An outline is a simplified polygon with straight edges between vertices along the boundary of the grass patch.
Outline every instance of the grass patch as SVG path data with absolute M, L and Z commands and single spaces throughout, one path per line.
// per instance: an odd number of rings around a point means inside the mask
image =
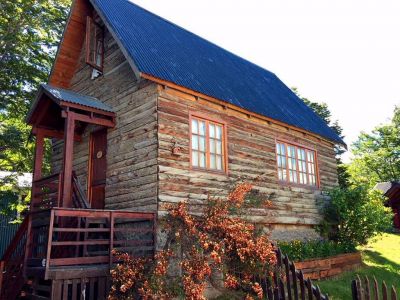
M 338 300 L 341 299 L 351 299 L 351 281 L 355 278 L 357 274 L 362 277 L 367 276 L 370 278 L 376 277 L 380 284 L 384 280 L 388 286 L 394 285 L 398 293 L 400 292 L 400 234 L 383 234 L 383 235 L 370 242 L 365 246 L 359 248 L 362 252 L 362 258 L 364 266 L 357 270 L 352 272 L 348 272 L 336 278 L 327 280 L 323 280 L 315 283 L 318 284 L 323 292 L 329 295 L 330 299 Z

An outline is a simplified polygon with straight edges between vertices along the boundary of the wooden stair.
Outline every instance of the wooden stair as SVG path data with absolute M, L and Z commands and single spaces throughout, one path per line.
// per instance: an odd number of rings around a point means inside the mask
M 36 199 L 36 205 L 32 206 L 33 210 L 27 215 L 2 259 L 0 266 L 0 300 L 29 299 L 61 299 L 65 300 L 92 299 L 107 299 L 109 284 L 109 271 L 114 261 L 111 251 L 115 249 L 137 255 L 154 255 L 154 239 L 155 213 L 150 213 L 91 209 L 75 175 L 72 184 L 72 198 L 73 208 L 49 207 L 61 202 L 57 192 L 53 189 L 47 189 L 51 195 L 45 193 L 47 185 L 55 186 L 53 180 L 58 180 L 57 185 L 62 175 L 48 177 L 39 181 L 41 190 L 36 187 L 36 196 L 46 200 L 43 205 Z

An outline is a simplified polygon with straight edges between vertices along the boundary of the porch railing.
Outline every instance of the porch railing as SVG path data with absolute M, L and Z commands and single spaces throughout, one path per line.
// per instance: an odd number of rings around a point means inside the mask
M 52 175 L 44 177 L 38 180 L 32 181 L 32 202 L 31 206 L 33 211 L 37 211 L 49 209 L 55 207 L 59 207 L 61 203 L 62 178 L 62 173 L 57 173 Z
M 144 256 L 154 254 L 155 236 L 155 224 L 154 220 L 155 216 L 153 213 L 142 213 L 134 212 L 81 209 L 55 208 L 51 210 L 46 260 L 46 271 L 50 268 L 54 267 L 79 265 L 112 264 L 113 262 L 112 250 L 114 249 L 130 253 L 131 255 Z
M 39 211 L 49 209 L 55 207 L 62 207 L 62 195 L 63 173 L 57 173 L 52 175 L 44 177 L 38 180 L 35 180 L 32 184 L 32 211 Z M 79 182 L 75 172 L 73 172 L 72 179 L 72 203 L 74 208 L 80 208 L 87 209 L 91 207 L 88 201 L 85 193 Z

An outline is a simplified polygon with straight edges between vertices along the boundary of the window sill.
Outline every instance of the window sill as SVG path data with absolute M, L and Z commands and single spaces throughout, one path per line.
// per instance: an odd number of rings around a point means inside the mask
M 190 171 L 196 171 L 201 172 L 214 174 L 219 175 L 228 175 L 228 172 L 223 170 L 216 170 L 203 168 L 197 167 L 190 167 Z
M 293 187 L 306 189 L 314 191 L 319 190 L 320 190 L 320 187 L 316 185 L 315 186 L 303 184 L 291 183 L 284 181 L 279 180 L 278 182 L 280 186 L 289 187 Z

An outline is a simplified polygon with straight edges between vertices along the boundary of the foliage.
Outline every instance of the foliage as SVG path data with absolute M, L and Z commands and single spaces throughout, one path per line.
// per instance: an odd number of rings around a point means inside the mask
M 357 249 L 362 251 L 362 257 L 363 265 L 361 268 L 351 272 L 347 272 L 338 277 L 328 279 L 317 282 L 323 292 L 328 294 L 330 299 L 334 300 L 345 299 L 352 299 L 350 282 L 358 275 L 363 279 L 367 275 L 370 279 L 376 277 L 380 282 L 385 281 L 389 287 L 392 285 L 396 288 L 398 293 L 400 290 L 400 257 L 399 252 L 400 238 L 400 234 L 384 234 L 378 239 L 372 240 L 366 245 Z
M 30 136 L 30 128 L 25 124 L 24 119 L 33 100 L 38 84 L 46 81 L 56 52 L 56 46 L 61 37 L 62 32 L 71 0 L 6 0 L 0 2 L 0 170 L 6 170 L 16 172 L 32 172 L 33 153 L 34 149 L 33 140 Z M 49 148 L 49 142 L 46 146 L 45 173 L 48 168 Z M 1 187 L 7 182 L 0 182 Z M 17 187 L 13 187 L 14 192 L 17 192 Z
M 352 146 L 352 150 L 354 158 L 349 167 L 349 172 L 351 175 L 351 183 L 365 185 L 372 188 L 378 182 L 400 180 L 400 107 L 396 107 L 391 122 L 387 124 L 378 126 L 374 128 L 371 133 L 362 133 L 357 140 Z
M 321 258 L 338 255 L 339 254 L 355 252 L 355 247 L 344 244 L 326 240 L 317 240 L 303 241 L 296 240 L 288 242 L 279 242 L 278 245 L 282 252 L 286 254 L 291 260 L 296 261 L 301 261 L 306 259 Z
M 22 212 L 27 208 L 30 198 L 30 189 L 26 187 L 19 187 L 17 182 L 18 178 L 18 173 L 11 173 L 11 174 L 0 179 L 1 182 L 0 187 L 0 214 L 6 215 L 13 223 L 17 223 L 21 221 L 19 217 L 21 212 Z
M 297 96 L 317 114 L 337 135 L 343 138 L 343 128 L 339 124 L 338 120 L 333 121 L 331 112 L 327 104 L 323 102 L 322 103 L 314 102 L 300 95 L 297 88 L 293 87 L 292 90 Z M 341 161 L 341 156 L 345 151 L 342 146 L 336 144 L 335 149 L 337 166 L 338 172 L 338 176 L 339 186 L 344 188 L 348 186 L 349 174 L 348 174 L 346 165 Z
M 365 245 L 369 239 L 380 233 L 390 229 L 392 222 L 392 216 L 389 209 L 383 206 L 384 200 L 381 194 L 376 191 L 369 191 L 364 187 L 350 187 L 346 189 L 337 188 L 330 191 L 331 201 L 327 203 L 324 212 L 324 221 L 320 227 L 321 233 L 330 239 L 341 244 L 346 245 L 351 248 L 360 245 Z
M 267 236 L 258 232 L 253 224 L 249 223 L 239 214 L 246 204 L 246 197 L 252 189 L 251 184 L 241 183 L 228 195 L 227 199 L 208 197 L 203 213 L 198 216 L 189 213 L 188 202 L 167 206 L 168 214 L 162 222 L 167 238 L 164 250 L 160 252 L 152 262 L 135 259 L 123 254 L 117 256 L 123 260 L 112 272 L 113 283 L 109 299 L 132 299 L 135 295 L 139 295 L 146 299 L 162 299 L 183 296 L 187 299 L 205 299 L 204 294 L 207 282 L 217 286 L 216 274 L 223 275 L 223 284 L 226 289 L 233 289 L 242 288 L 246 290 L 246 299 L 262 298 L 262 289 L 259 283 L 253 281 L 253 276 L 271 272 L 273 267 L 276 263 L 276 257 L 274 249 Z M 175 267 L 175 275 L 167 272 Z M 262 205 L 271 205 L 267 199 Z M 135 266 L 134 272 L 129 266 Z

